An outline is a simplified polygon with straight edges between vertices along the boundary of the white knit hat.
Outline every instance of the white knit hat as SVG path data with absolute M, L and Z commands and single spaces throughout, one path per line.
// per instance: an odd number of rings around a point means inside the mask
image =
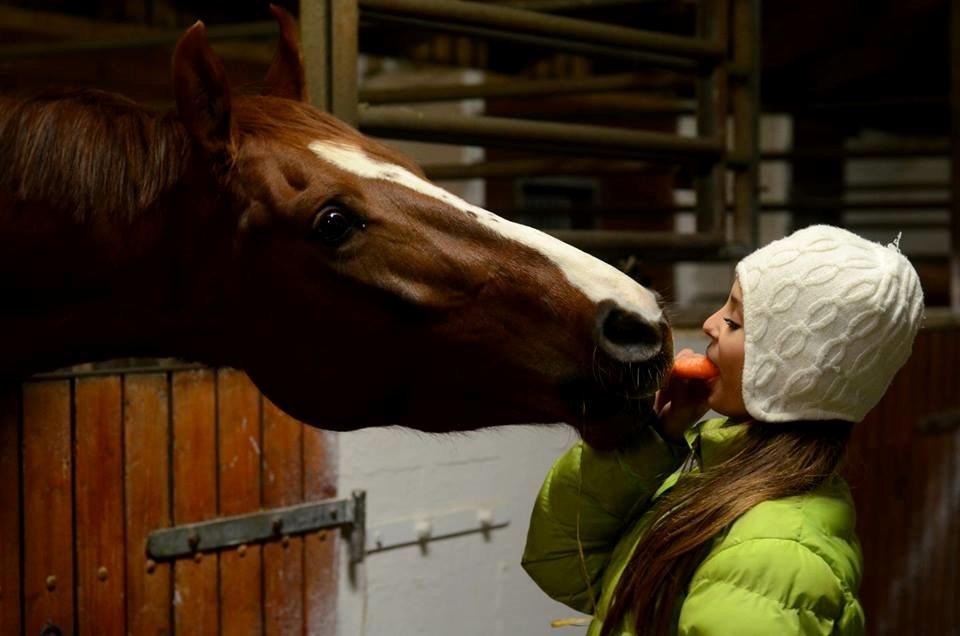
M 757 420 L 771 422 L 836 419 L 859 422 L 880 400 L 894 376 L 908 358 L 923 315 L 923 296 L 916 270 L 900 252 L 897 241 L 885 247 L 837 227 L 813 225 L 755 251 L 737 264 L 736 271 L 743 293 L 744 343 L 743 397 L 747 412 Z

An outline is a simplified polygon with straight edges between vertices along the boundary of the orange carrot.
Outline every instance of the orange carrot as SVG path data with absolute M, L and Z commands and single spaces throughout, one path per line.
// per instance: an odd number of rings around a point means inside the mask
M 675 377 L 686 379 L 709 379 L 719 375 L 719 370 L 706 356 L 697 354 L 692 355 L 686 355 L 676 359 L 674 362 L 672 373 Z

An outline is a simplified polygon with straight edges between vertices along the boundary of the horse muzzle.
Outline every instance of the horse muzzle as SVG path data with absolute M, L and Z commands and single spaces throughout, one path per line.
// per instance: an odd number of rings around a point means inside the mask
M 634 311 L 621 307 L 613 301 L 603 301 L 598 307 L 595 324 L 594 338 L 598 347 L 612 359 L 621 363 L 642 363 L 650 361 L 659 355 L 666 344 L 671 347 L 672 339 L 669 324 L 662 316 L 654 321 Z

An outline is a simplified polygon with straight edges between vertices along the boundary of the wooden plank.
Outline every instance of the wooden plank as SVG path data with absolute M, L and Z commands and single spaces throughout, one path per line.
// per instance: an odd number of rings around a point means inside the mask
M 904 593 L 905 603 L 902 611 L 897 617 L 901 633 L 908 633 L 916 626 L 921 633 L 937 633 L 929 630 L 936 621 L 936 613 L 930 614 L 928 599 L 940 600 L 939 583 L 932 571 L 936 568 L 934 556 L 936 548 L 927 538 L 937 536 L 936 519 L 933 515 L 939 490 L 937 482 L 937 466 L 930 464 L 938 459 L 933 451 L 930 437 L 918 434 L 915 424 L 919 417 L 913 417 L 909 419 L 912 436 L 910 451 L 911 465 L 909 495 L 904 502 L 904 511 L 909 522 L 909 533 L 906 543 L 892 545 L 903 545 L 907 555 Z M 933 413 L 938 410 L 943 398 L 940 388 L 941 375 L 936 368 L 935 362 L 943 352 L 943 331 L 934 329 L 928 335 L 929 348 L 922 360 L 926 369 L 926 381 L 922 384 L 914 380 L 913 390 L 925 392 L 923 409 Z
M 23 584 L 26 634 L 38 634 L 48 625 L 55 625 L 65 634 L 74 632 L 73 537 L 71 431 L 71 388 L 69 380 L 46 382 L 31 382 L 23 387 L 23 459 L 25 555 Z
M 960 625 L 960 603 L 954 602 L 960 595 L 960 522 L 960 430 L 956 430 L 950 435 L 946 450 L 951 466 L 950 479 L 946 487 L 949 497 L 945 503 L 950 526 L 948 535 L 949 542 L 945 549 L 948 566 L 946 598 L 955 600 L 946 604 L 946 625 L 955 626 Z M 960 386 L 960 371 L 957 364 L 948 362 L 960 360 L 960 328 L 956 327 L 950 330 L 950 349 L 947 353 L 945 359 L 948 363 L 943 365 L 948 374 L 947 385 L 954 388 L 949 396 L 951 408 L 960 409 L 960 397 L 955 388 Z
M 960 593 L 954 579 L 958 557 L 954 544 L 958 529 L 958 498 L 954 483 L 957 459 L 953 445 L 958 433 L 949 434 L 927 435 L 923 443 L 928 452 L 925 460 L 934 470 L 926 486 L 932 494 L 930 504 L 924 511 L 933 539 L 930 552 L 931 562 L 924 568 L 923 585 L 929 593 L 918 590 L 917 595 L 921 602 L 920 615 L 928 620 L 922 625 L 925 633 L 949 633 L 957 627 L 952 615 L 955 601 Z M 941 329 L 936 331 L 940 336 L 935 356 L 930 361 L 935 381 L 926 386 L 932 407 L 939 413 L 958 405 L 956 370 L 951 361 L 956 361 L 956 330 Z
M 0 390 L 0 483 L 5 484 L 0 490 L 0 547 L 0 597 L 0 624 L 12 634 L 20 634 L 22 627 L 20 596 L 20 502 L 20 436 L 19 387 L 9 387 Z
M 922 578 L 922 585 L 930 585 L 930 593 L 916 593 L 920 604 L 920 615 L 928 619 L 924 626 L 927 633 L 948 633 L 957 626 L 946 623 L 947 607 L 958 598 L 952 595 L 948 580 L 948 568 L 951 560 L 956 560 L 960 556 L 948 553 L 951 520 L 945 513 L 949 496 L 951 456 L 944 451 L 949 450 L 949 441 L 942 436 L 926 436 L 923 444 L 925 448 L 928 479 L 926 488 L 931 497 L 923 512 L 936 538 L 929 554 L 932 558 L 926 573 Z M 934 393 L 932 402 L 937 411 L 943 411 L 951 401 L 955 387 L 947 384 L 950 364 L 945 362 L 949 359 L 950 331 L 938 330 L 941 336 L 935 359 L 931 360 L 931 365 L 935 367 L 934 382 L 926 388 Z
M 121 381 L 119 375 L 76 380 L 75 410 L 76 512 L 78 630 L 81 635 L 120 634 L 125 632 L 125 592 L 123 495 L 122 404 Z
M 950 2 L 949 50 L 950 54 L 950 110 L 951 142 L 951 159 L 950 163 L 952 203 L 950 212 L 949 303 L 953 312 L 960 312 L 960 3 Z
M 173 523 L 177 525 L 213 518 L 217 515 L 216 402 L 213 372 L 205 369 L 174 373 L 172 382 L 173 410 Z M 218 634 L 218 558 L 216 552 L 198 555 L 193 559 L 179 559 L 174 564 L 174 624 L 176 633 Z
M 933 380 L 931 359 L 935 351 L 931 332 L 921 332 L 915 344 L 913 353 L 906 366 L 913 372 L 902 374 L 904 381 L 891 406 L 887 437 L 892 443 L 885 447 L 886 454 L 875 459 L 877 466 L 889 466 L 895 476 L 891 496 L 884 498 L 883 516 L 874 521 L 882 524 L 884 519 L 897 519 L 897 523 L 889 523 L 876 547 L 877 552 L 871 560 L 887 570 L 875 572 L 875 584 L 882 586 L 884 593 L 875 609 L 892 627 L 892 633 L 909 632 L 914 619 L 916 600 L 910 591 L 916 583 L 916 575 L 911 564 L 911 551 L 921 545 L 925 520 L 921 518 L 924 495 L 921 473 L 924 469 L 915 430 L 917 420 L 924 414 L 912 398 L 918 389 L 926 386 Z M 891 552 L 889 546 L 905 546 L 905 549 Z M 874 496 L 883 497 L 881 490 L 877 489 Z
M 337 538 L 340 532 L 323 531 L 304 535 L 304 571 L 310 574 L 304 580 L 306 634 L 329 635 L 336 634 L 336 615 L 338 568 L 337 559 Z M 311 501 L 335 497 L 337 472 L 335 440 L 332 434 L 304 425 L 303 430 L 304 500 Z
M 128 21 L 112 21 L 74 16 L 52 11 L 41 11 L 0 5 L 0 23 L 5 31 L 31 35 L 30 40 L 41 39 L 54 41 L 67 40 L 95 41 L 100 40 L 137 40 L 141 38 L 154 38 L 165 35 L 171 35 L 170 46 L 175 42 L 177 32 Z M 270 43 L 215 41 L 213 47 L 221 58 L 254 62 L 267 66 L 272 58 L 274 45 Z M 162 49 L 162 54 L 169 57 L 169 51 Z M 113 50 L 108 54 L 117 55 Z
M 264 398 L 263 414 L 262 503 L 264 508 L 295 504 L 302 500 L 302 426 Z M 288 540 L 268 542 L 263 548 L 264 588 L 264 633 L 282 635 L 302 632 L 304 624 L 303 613 L 303 538 L 295 537 Z
M 220 515 L 227 516 L 256 511 L 260 505 L 260 468 L 261 426 L 259 393 L 243 372 L 223 368 L 218 374 L 219 460 L 219 497 Z M 222 633 L 240 636 L 260 636 L 263 628 L 262 587 L 262 551 L 259 544 L 238 549 L 222 551 L 220 555 L 220 600 Z
M 40 11 L 4 6 L 0 8 L 0 22 L 6 29 L 44 38 L 89 40 L 109 38 L 146 36 L 155 34 L 158 30 L 147 26 L 70 16 L 52 11 Z
M 124 420 L 127 584 L 127 634 L 169 634 L 171 630 L 171 567 L 165 563 L 154 564 L 146 556 L 146 538 L 153 529 L 171 526 L 169 485 L 170 475 L 169 457 L 170 449 L 169 397 L 168 381 L 165 373 L 126 376 L 124 380 Z

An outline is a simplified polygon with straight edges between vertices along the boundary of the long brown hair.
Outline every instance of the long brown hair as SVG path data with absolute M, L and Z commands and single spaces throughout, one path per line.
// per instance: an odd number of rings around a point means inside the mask
M 675 619 L 676 601 L 688 584 L 693 573 L 711 547 L 711 540 L 747 511 L 764 501 L 801 494 L 817 487 L 834 472 L 843 456 L 853 424 L 840 421 L 812 421 L 774 424 L 752 422 L 738 440 L 735 452 L 715 466 L 683 475 L 674 487 L 655 502 L 649 517 L 654 520 L 641 539 L 621 577 L 600 634 L 608 636 L 620 626 L 630 610 L 635 614 L 635 629 L 638 634 L 666 635 L 670 633 Z

